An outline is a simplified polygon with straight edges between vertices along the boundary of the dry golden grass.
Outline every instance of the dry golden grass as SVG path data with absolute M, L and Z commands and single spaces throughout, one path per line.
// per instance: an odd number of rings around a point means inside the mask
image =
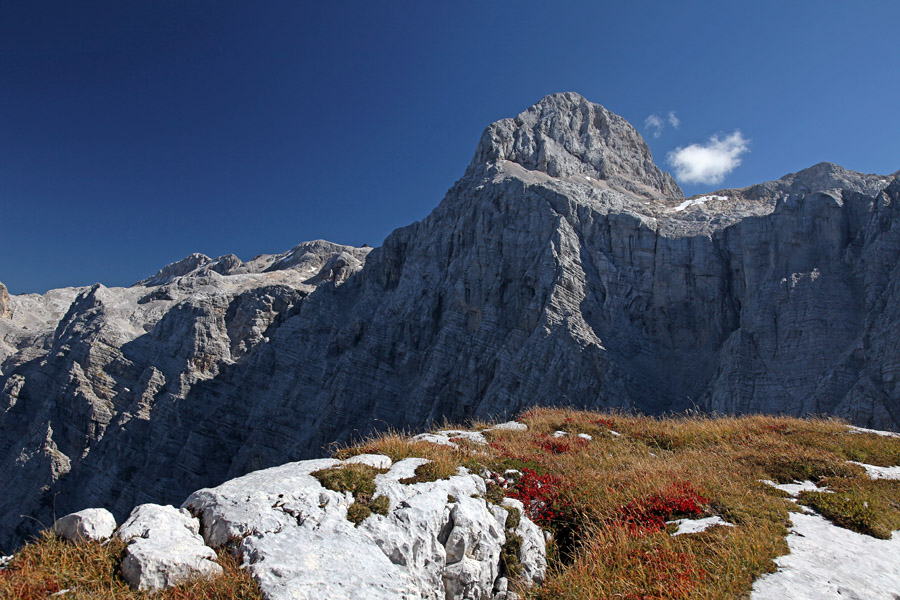
M 534 460 L 558 477 L 576 508 L 571 512 L 583 520 L 568 559 L 556 561 L 545 586 L 525 592 L 527 597 L 544 599 L 631 598 L 740 598 L 746 595 L 756 577 L 775 568 L 772 559 L 788 550 L 784 540 L 790 505 L 778 491 L 758 481 L 762 479 L 813 479 L 831 485 L 867 490 L 874 521 L 884 528 L 900 528 L 895 512 L 900 498 L 895 482 L 870 481 L 861 468 L 845 463 L 850 459 L 885 465 L 900 463 L 900 439 L 847 433 L 847 424 L 832 420 L 805 420 L 759 416 L 732 418 L 687 417 L 663 419 L 559 410 L 543 410 L 526 413 L 522 418 L 531 428 L 502 444 L 507 453 Z M 737 527 L 718 527 L 699 534 L 672 537 L 661 530 L 637 535 L 621 524 L 622 508 L 646 498 L 665 496 L 676 482 L 686 482 L 704 498 L 703 515 L 719 515 Z M 564 453 L 528 452 L 529 438 L 559 430 L 593 434 L 592 442 Z
M 900 465 L 900 439 L 848 432 L 846 423 L 827 419 L 799 419 L 759 416 L 716 418 L 689 416 L 664 419 L 563 409 L 535 409 L 520 416 L 528 431 L 488 431 L 488 446 L 460 443 L 457 448 L 413 441 L 403 434 L 388 432 L 334 452 L 341 460 L 360 453 L 386 454 L 395 461 L 414 456 L 434 461 L 416 476 L 422 480 L 449 477 L 461 466 L 503 474 L 511 468 L 524 473 L 506 488 L 489 484 L 488 498 L 497 502 L 504 494 L 523 499 L 532 518 L 554 535 L 549 547 L 550 567 L 544 587 L 519 590 L 530 600 L 571 600 L 683 598 L 746 598 L 756 576 L 774 569 L 773 559 L 788 551 L 784 539 L 793 503 L 761 480 L 811 479 L 836 491 L 831 498 L 809 495 L 804 500 L 838 524 L 883 537 L 900 527 L 900 482 L 869 480 L 862 468 L 846 463 L 850 460 L 885 466 Z M 76 546 L 47 535 L 18 554 L 14 568 L 0 577 L 0 598 L 39 597 L 48 590 L 76 586 L 83 597 L 143 598 L 126 587 L 115 573 L 121 543 L 104 548 Z M 223 557 L 227 577 L 190 588 L 169 591 L 158 598 L 255 598 L 257 593 L 229 557 Z M 721 516 L 735 527 L 716 527 L 698 534 L 671 537 L 663 521 L 684 516 Z M 551 437 L 558 429 L 571 434 L 561 438 Z M 576 439 L 578 432 L 593 436 L 590 441 Z
M 386 453 L 395 459 L 416 455 L 438 461 L 442 472 L 450 473 L 459 465 L 502 473 L 508 469 L 529 470 L 553 483 L 553 515 L 540 523 L 556 534 L 550 549 L 554 560 L 545 586 L 525 591 L 526 597 L 543 599 L 648 598 L 739 598 L 746 595 L 756 577 L 775 568 L 772 559 L 786 552 L 785 536 L 789 510 L 795 509 L 780 492 L 758 481 L 806 479 L 866 489 L 880 527 L 900 527 L 893 514 L 892 485 L 868 480 L 862 469 L 845 461 L 852 460 L 885 466 L 900 464 L 900 440 L 872 435 L 849 433 L 846 423 L 825 419 L 796 419 L 761 416 L 718 418 L 694 416 L 663 419 L 558 409 L 530 410 L 519 418 L 530 426 L 527 431 L 495 431 L 487 434 L 492 444 L 485 448 L 463 446 L 456 448 L 409 442 L 397 433 L 378 437 L 342 452 L 344 456 L 362 452 Z M 674 537 L 661 530 L 635 528 L 634 507 L 679 505 L 693 494 L 702 501 L 702 515 L 719 515 L 737 527 L 718 527 L 699 534 Z M 585 432 L 594 438 L 582 443 L 573 436 Z M 550 437 L 559 429 L 573 434 L 560 439 Z M 510 491 L 492 490 L 495 497 Z
M 219 552 L 218 561 L 225 571 L 221 577 L 207 579 L 201 578 L 154 594 L 132 590 L 119 574 L 118 567 L 126 547 L 124 543 L 115 539 L 103 544 L 93 542 L 71 543 L 45 531 L 39 538 L 28 544 L 16 554 L 11 565 L 0 573 L 0 599 L 31 600 L 43 599 L 63 590 L 70 590 L 60 597 L 69 600 L 93 600 L 109 598 L 125 600 L 259 600 L 261 596 L 257 585 L 247 572 L 240 569 L 237 559 L 225 551 Z

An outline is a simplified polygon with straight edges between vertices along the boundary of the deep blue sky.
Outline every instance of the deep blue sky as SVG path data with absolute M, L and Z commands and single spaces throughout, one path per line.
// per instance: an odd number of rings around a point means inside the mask
M 900 169 L 900 54 L 897 43 L 900 2 L 791 1 L 721 2 L 592 2 L 530 1 L 389 2 L 63 1 L 20 0 L 0 3 L 0 278 L 14 294 L 84 284 L 127 285 L 194 251 L 214 256 L 232 252 L 245 259 L 259 253 L 283 251 L 304 240 L 323 238 L 342 243 L 378 245 L 391 230 L 426 216 L 468 164 L 483 128 L 496 119 L 515 115 L 548 93 L 574 90 L 626 117 L 645 134 L 662 169 L 670 150 L 741 129 L 751 150 L 721 185 L 684 185 L 687 194 L 766 181 L 826 159 L 865 172 L 890 173 Z M 651 112 L 664 116 L 673 109 L 682 123 L 654 139 L 642 125 Z

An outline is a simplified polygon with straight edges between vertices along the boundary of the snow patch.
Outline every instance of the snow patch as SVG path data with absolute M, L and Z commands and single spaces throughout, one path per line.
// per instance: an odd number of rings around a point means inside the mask
M 734 527 L 734 525 L 724 520 L 718 515 L 699 519 L 680 519 L 671 521 L 667 521 L 667 524 L 674 524 L 678 526 L 677 530 L 671 534 L 674 536 L 697 533 L 704 531 L 715 526 L 719 526 Z
M 900 480 L 900 466 L 884 467 L 870 465 L 854 461 L 848 461 L 850 464 L 854 464 L 863 467 L 866 471 L 868 476 L 872 479 L 881 479 Z
M 795 482 L 787 484 L 777 484 L 776 482 L 768 480 L 760 480 L 761 482 L 787 493 L 794 498 L 798 497 L 801 491 L 831 492 L 825 488 L 820 488 L 813 482 L 808 480 L 801 482 Z
M 870 429 L 855 426 L 851 426 L 849 432 L 858 434 L 865 433 L 873 434 L 881 436 L 886 437 L 900 438 L 900 433 Z
M 890 540 L 882 540 L 834 526 L 822 516 L 815 514 L 791 513 L 792 526 L 786 539 L 791 553 L 774 559 L 779 568 L 776 573 L 763 575 L 754 583 L 750 600 L 782 600 L 786 598 L 798 600 L 847 599 L 896 600 L 900 582 L 900 532 L 895 532 Z
M 676 212 L 681 212 L 692 206 L 699 206 L 711 200 L 727 200 L 729 197 L 717 195 L 706 195 L 686 200 L 673 209 Z

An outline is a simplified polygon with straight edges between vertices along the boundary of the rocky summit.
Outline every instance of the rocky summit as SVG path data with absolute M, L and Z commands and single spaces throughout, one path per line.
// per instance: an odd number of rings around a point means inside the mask
M 108 507 L 119 522 L 141 503 L 177 504 L 191 492 L 262 468 L 325 455 L 328 446 L 389 427 L 418 430 L 435 421 L 505 417 L 535 404 L 622 409 L 655 413 L 693 409 L 722 413 L 830 414 L 864 427 L 900 430 L 900 223 L 898 175 L 864 175 L 826 162 L 766 183 L 689 198 L 654 164 L 647 144 L 627 121 L 574 93 L 550 95 L 519 115 L 488 126 L 465 173 L 426 219 L 396 230 L 376 250 L 310 241 L 280 255 L 263 255 L 245 262 L 232 255 L 213 259 L 196 253 L 127 288 L 87 287 L 52 290 L 42 295 L 10 295 L 0 285 L 0 470 L 7 487 L 0 504 L 0 550 L 8 552 L 43 521 L 86 507 Z

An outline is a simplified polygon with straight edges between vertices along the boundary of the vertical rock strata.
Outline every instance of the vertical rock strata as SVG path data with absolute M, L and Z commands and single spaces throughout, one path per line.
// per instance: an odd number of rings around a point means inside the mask
M 9 296 L 10 317 L 0 318 L 0 469 L 12 491 L 0 503 L 0 549 L 5 550 L 31 527 L 17 516 L 25 513 L 48 521 L 54 497 L 58 514 L 90 506 L 107 506 L 121 519 L 136 503 L 177 501 L 189 492 L 263 467 L 323 454 L 327 445 L 389 426 L 417 429 L 434 420 L 500 417 L 534 404 L 615 407 L 653 412 L 690 408 L 729 413 L 835 414 L 867 427 L 900 430 L 900 221 L 895 219 L 900 193 L 897 176 L 863 175 L 826 162 L 770 182 L 686 200 L 672 178 L 654 165 L 647 146 L 626 120 L 572 93 L 551 95 L 513 119 L 504 119 L 488 127 L 466 172 L 427 219 L 396 230 L 373 252 L 316 241 L 249 261 L 193 255 L 128 289 L 86 288 L 52 291 L 42 296 Z

